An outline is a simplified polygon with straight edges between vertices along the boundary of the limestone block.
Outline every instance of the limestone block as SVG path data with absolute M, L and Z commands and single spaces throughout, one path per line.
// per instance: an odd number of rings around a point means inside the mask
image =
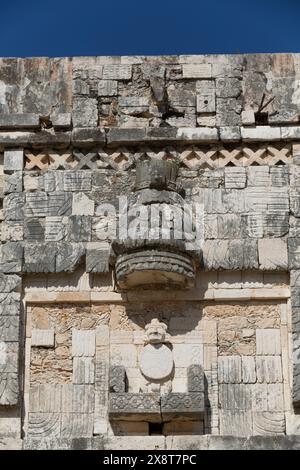
M 198 141 L 214 142 L 218 141 L 218 136 L 217 129 L 215 128 L 209 128 L 183 127 L 179 127 L 177 131 L 177 139 L 185 140 L 191 142 L 200 142 Z
M 73 80 L 72 86 L 72 90 L 74 95 L 88 95 L 90 91 L 89 86 L 87 83 L 82 80 L 78 79 L 77 80 Z
M 228 126 L 226 127 L 221 127 L 219 128 L 220 134 L 220 138 L 222 142 L 238 142 L 241 138 L 240 126 Z
M 110 348 L 110 356 L 112 365 L 123 365 L 125 368 L 130 367 L 137 367 L 137 349 L 135 345 L 131 344 L 124 345 L 123 343 L 118 345 L 114 344 Z
M 289 268 L 292 269 L 299 269 L 300 267 L 300 244 L 298 238 L 288 238 L 288 254 Z
M 262 412 L 253 412 L 253 435 L 279 435 L 285 433 L 285 418 L 284 413 L 276 412 L 271 412 L 266 411 Z
M 16 412 L 12 407 L 11 413 L 7 411 L 8 409 L 7 407 L 5 411 L 3 408 L 3 415 L 1 412 L 0 427 L 0 440 L 3 441 L 3 438 L 8 439 L 18 439 L 21 435 L 21 417 L 18 412 Z M 1 451 L 1 445 L 0 448 Z
M 26 218 L 24 221 L 24 239 L 30 241 L 28 242 L 35 241 L 44 241 L 45 232 L 44 221 L 43 219 L 31 218 Z
M 258 242 L 258 253 L 260 269 L 267 270 L 288 270 L 288 261 L 287 244 L 285 240 L 281 239 L 259 239 Z
M 109 267 L 110 251 L 103 249 L 103 245 L 99 245 L 99 249 L 91 248 L 92 249 L 87 248 L 86 255 L 86 271 L 94 273 L 102 273 L 109 272 Z
M 190 78 L 195 79 L 202 78 L 200 79 L 211 78 L 212 76 L 212 65 L 207 63 L 205 64 L 183 64 L 182 69 L 183 78 Z
M 68 219 L 67 217 L 46 217 L 45 222 L 45 241 L 54 241 L 56 242 L 65 239 L 67 231 L 67 227 Z
M 13 406 L 18 404 L 19 396 L 19 381 L 18 374 L 14 373 L 6 372 L 0 372 L 0 405 L 9 406 Z M 0 328 L 1 330 L 1 325 Z
M 4 182 L 4 194 L 13 193 L 18 193 L 22 192 L 23 188 L 23 176 L 21 171 L 15 171 L 13 174 L 9 175 L 5 175 Z
M 161 396 L 161 411 L 163 420 L 167 420 L 179 418 L 182 419 L 183 417 L 196 420 L 203 418 L 204 412 L 204 392 L 191 392 L 187 393 L 171 393 Z
M 91 171 L 83 170 L 79 170 L 77 171 L 67 172 L 67 170 L 64 174 L 64 190 L 67 191 L 77 192 L 80 191 L 90 191 L 91 189 L 92 174 Z M 59 215 L 63 215 L 61 214 L 56 214 Z
M 110 419 L 115 420 L 147 421 L 148 422 L 161 422 L 160 398 L 159 395 L 143 393 L 110 393 L 109 408 L 109 413 Z
M 4 153 L 4 170 L 5 172 L 23 170 L 24 162 L 24 153 L 23 149 L 21 150 L 15 150 L 7 149 Z
M 20 313 L 20 293 L 18 292 L 5 293 L 5 290 L 4 293 L 0 294 L 0 316 L 4 315 L 5 316 L 11 316 L 9 315 L 18 316 Z
M 256 356 L 256 363 L 257 379 L 258 383 L 272 383 L 283 382 L 281 356 L 262 356 Z
M 225 167 L 225 188 L 228 189 L 241 189 L 245 188 L 246 184 L 246 168 L 242 167 Z
M 233 384 L 237 384 L 241 383 L 242 379 L 242 375 L 241 356 L 218 356 L 218 377 L 219 383 Z
M 236 411 L 232 412 L 232 410 L 222 410 L 219 412 L 220 422 L 220 434 L 226 436 L 226 435 L 243 437 L 247 437 L 252 435 L 252 415 L 251 411 Z
M 288 186 L 289 184 L 289 171 L 288 166 L 272 166 L 274 167 L 270 167 L 270 175 L 271 185 L 277 187 L 281 187 Z
M 113 64 L 111 65 L 104 65 L 102 79 L 105 80 L 130 80 L 132 75 L 132 69 L 131 65 L 125 65 Z
M 60 242 L 56 244 L 56 248 L 55 267 L 56 272 L 74 272 L 77 267 L 81 262 L 85 254 L 85 249 L 83 243 L 78 243 Z
M 68 241 L 75 242 L 91 241 L 91 217 L 83 215 L 79 216 L 80 215 L 73 215 L 69 217 L 68 236 L 67 234 Z
M 97 99 L 93 98 L 80 96 L 76 96 L 73 100 L 73 106 L 72 121 L 74 127 L 97 127 L 98 121 Z
M 83 357 L 93 357 L 95 354 L 95 344 L 96 346 L 95 337 L 95 330 L 77 330 L 73 328 L 72 331 L 72 356 Z
M 235 410 L 239 411 L 246 410 L 250 410 L 252 407 L 251 393 L 251 389 L 248 384 L 220 384 L 219 389 L 219 399 L 220 407 L 225 410 Z
M 206 240 L 203 246 L 203 261 L 205 269 L 209 270 L 228 269 L 235 270 L 252 269 L 258 267 L 258 259 L 257 244 L 256 240 Z
M 258 126 L 256 127 L 241 127 L 241 132 L 242 140 L 247 141 L 245 142 L 258 141 L 266 141 L 271 140 L 269 141 L 279 140 L 283 137 L 281 137 L 280 127 L 262 126 Z
M 25 194 L 21 193 L 11 193 L 4 197 L 3 206 L 4 212 L 4 216 L 6 221 L 22 221 L 24 217 Z
M 91 437 L 93 436 L 93 414 L 89 413 L 63 413 L 61 417 L 61 431 L 60 435 L 65 438 L 78 437 L 78 438 Z
M 61 417 L 59 413 L 29 413 L 28 418 L 28 436 L 36 437 L 40 438 L 49 437 L 59 437 L 61 428 L 60 423 L 60 419 Z
M 275 329 L 270 328 L 268 329 L 256 329 L 256 355 L 281 355 L 281 350 L 280 329 Z
M 41 384 L 37 385 L 31 385 L 29 393 L 29 408 L 30 412 L 37 413 L 59 413 L 62 408 L 62 385 L 58 384 Z
M 258 384 L 260 383 L 255 383 L 252 387 L 252 407 L 254 411 L 267 411 L 268 409 L 268 386 L 266 383 Z
M 101 96 L 113 96 L 117 95 L 118 89 L 118 84 L 117 80 L 100 80 L 98 83 L 98 95 Z
M 72 194 L 67 192 L 54 192 L 48 194 L 48 213 L 45 215 L 54 216 L 64 216 L 69 215 L 71 214 L 72 202 Z
M 40 347 L 53 348 L 54 346 L 54 329 L 38 329 L 34 328 L 32 329 L 31 338 L 31 346 L 36 347 Z
M 55 246 L 51 243 L 42 243 L 38 244 L 34 243 L 26 243 L 24 251 L 24 272 L 40 273 L 43 272 L 55 272 Z
M 216 124 L 217 126 L 230 127 L 241 126 L 241 120 L 242 102 L 241 98 L 222 98 L 216 97 L 216 103 L 217 115 Z
M 284 411 L 284 403 L 283 388 L 283 384 L 281 383 L 277 383 L 275 384 L 267 384 L 267 391 L 268 395 L 267 400 L 268 407 L 267 410 L 270 411 L 280 411 L 280 412 Z
M 125 368 L 122 366 L 111 366 L 109 370 L 109 391 L 112 393 L 124 393 L 126 390 L 126 375 Z
M 19 291 L 21 287 L 21 277 L 17 275 L 14 274 L 8 275 L 1 273 L 0 274 L 0 292 L 3 293 L 9 293 L 13 291 Z M 0 303 L 1 301 L 1 295 L 0 297 Z
M 218 214 L 217 218 L 218 234 L 217 238 L 222 239 L 235 239 L 239 237 L 241 229 L 241 216 L 237 214 Z
M 255 125 L 255 115 L 253 110 L 245 110 L 241 112 L 242 120 L 242 124 L 245 125 Z
M 50 119 L 55 130 L 56 129 L 66 129 L 71 127 L 71 113 L 54 113 L 50 115 Z
M 248 186 L 249 187 L 262 187 L 269 186 L 270 182 L 270 171 L 269 166 L 250 166 L 247 168 Z
M 203 344 L 195 343 L 193 344 L 174 344 L 173 349 L 173 355 L 175 367 L 188 367 L 193 364 L 203 364 Z
M 204 375 L 202 367 L 198 364 L 193 364 L 188 367 L 187 374 L 187 391 L 190 392 L 204 392 Z
M 0 248 L 0 272 L 8 274 L 11 273 L 19 273 L 22 271 L 23 259 L 23 248 L 20 242 L 8 242 L 1 245 Z
M 91 357 L 74 357 L 73 360 L 73 381 L 72 379 L 73 384 L 93 384 L 95 380 L 95 374 L 94 359 Z
M 0 129 L 22 129 L 31 128 L 29 129 L 38 128 L 40 125 L 39 118 L 39 114 L 27 113 L 22 114 L 14 113 L 7 114 L 0 114 Z
M 1 314 L 0 317 L 0 341 L 8 342 L 12 342 L 19 341 L 19 316 L 17 315 L 5 315 Z
M 114 450 L 122 451 L 125 450 L 138 450 L 136 449 L 145 450 L 165 450 L 165 436 L 148 436 L 146 440 L 144 436 L 109 436 L 104 441 L 104 449 L 109 451 Z
M 61 409 L 63 413 L 93 413 L 95 406 L 95 394 L 93 385 L 80 385 L 62 384 L 62 407 Z
M 10 241 L 19 241 L 23 240 L 24 230 L 23 225 L 19 222 L 12 221 L 11 223 L 10 221 L 6 223 L 2 221 L 1 228 L 1 241 L 5 242 Z
M 251 356 L 243 356 L 242 359 L 242 379 L 243 383 L 250 384 L 256 383 L 257 378 L 256 375 L 256 369 L 255 358 Z
M 214 113 L 216 109 L 215 100 L 215 92 L 213 91 L 209 92 L 198 95 L 197 96 L 196 108 L 198 113 Z
M 89 215 L 93 216 L 94 214 L 94 208 L 95 204 L 94 200 L 90 199 L 85 193 L 81 193 L 79 192 L 80 193 L 75 193 L 73 196 L 72 209 L 72 215 L 83 215 L 87 216 Z
M 26 198 L 25 213 L 26 217 L 44 217 L 48 215 L 48 197 L 46 193 L 44 192 L 38 191 L 36 192 L 27 192 L 26 194 Z

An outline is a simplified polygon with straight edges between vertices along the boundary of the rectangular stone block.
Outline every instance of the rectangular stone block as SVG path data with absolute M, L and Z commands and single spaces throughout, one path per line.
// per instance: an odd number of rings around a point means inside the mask
M 95 354 L 95 330 L 80 330 L 72 329 L 72 356 L 83 357 L 93 357 Z
M 18 374 L 14 373 L 6 372 L 2 372 L 0 375 L 0 405 L 7 406 L 13 406 L 18 404 L 19 398 L 19 381 Z M 0 328 L 1 331 L 1 325 Z
M 43 219 L 33 218 L 26 218 L 24 221 L 24 239 L 30 241 L 44 241 L 45 235 L 45 230 L 44 221 Z
M 183 64 L 182 69 L 183 78 L 190 78 L 194 79 L 203 78 L 211 78 L 212 76 L 212 65 L 207 63 L 205 64 Z
M 55 262 L 55 268 L 56 272 L 74 272 L 77 267 L 81 262 L 85 254 L 85 248 L 83 243 L 59 242 L 55 244 L 55 251 L 56 255 Z
M 20 242 L 8 242 L 1 245 L 0 248 L 0 272 L 7 274 L 12 273 L 19 273 L 22 271 L 23 263 L 23 247 Z
M 67 232 L 67 228 L 68 218 L 66 217 L 61 217 L 57 216 L 59 217 L 46 217 L 45 222 L 45 241 L 50 241 L 57 242 L 62 240 L 65 239 Z
M 216 107 L 215 92 L 213 91 L 209 93 L 204 93 L 197 96 L 196 108 L 198 113 L 214 113 L 216 109 Z
M 253 412 L 253 435 L 269 436 L 268 435 L 272 436 L 281 435 L 285 433 L 285 417 L 284 413 L 268 411 L 262 412 Z
M 101 96 L 113 96 L 117 95 L 118 89 L 116 80 L 100 80 L 98 83 L 98 95 Z
M 93 414 L 89 413 L 63 413 L 61 417 L 61 436 L 65 438 L 72 438 L 76 437 L 78 438 L 93 437 Z
M 28 436 L 37 438 L 58 437 L 60 436 L 61 424 L 61 417 L 60 413 L 28 413 Z
M 256 356 L 256 363 L 257 379 L 258 383 L 283 383 L 282 367 L 281 360 L 281 356 L 262 356 Z
M 31 338 L 31 346 L 40 347 L 53 348 L 54 346 L 54 329 L 38 329 L 34 328 L 32 329 Z
M 19 241 L 23 240 L 24 235 L 24 231 L 23 224 L 19 221 L 10 221 L 6 222 L 2 222 L 1 227 L 1 241 L 5 242 L 10 241 Z
M 109 399 L 109 416 L 111 420 L 123 420 L 155 422 L 161 422 L 161 418 L 160 399 L 159 395 L 154 394 L 140 393 L 136 394 L 132 393 L 111 393 Z
M 237 410 L 235 411 L 249 410 L 252 408 L 251 389 L 248 384 L 220 384 L 219 389 L 219 401 L 221 409 L 230 410 Z
M 252 434 L 252 415 L 251 411 L 236 411 L 232 412 L 231 410 L 221 410 L 219 414 L 220 418 L 220 434 L 224 436 L 233 436 L 246 437 Z
M 24 251 L 24 272 L 40 273 L 44 272 L 46 273 L 51 272 L 55 272 L 55 262 L 56 250 L 55 244 L 49 243 L 45 244 L 45 243 L 38 244 L 34 243 L 26 243 Z
M 234 384 L 238 384 L 242 382 L 242 377 L 241 356 L 218 356 L 218 379 L 219 383 Z
M 109 370 L 109 389 L 110 393 L 125 393 L 126 389 L 126 372 L 124 367 L 122 366 L 111 366 Z
M 30 192 L 26 193 L 26 198 L 25 213 L 26 217 L 46 217 L 48 214 L 48 198 L 46 193 L 44 192 L 36 191 L 38 192 Z
M 86 252 L 86 270 L 87 272 L 98 273 L 102 273 L 109 272 L 110 268 L 109 263 L 110 255 L 110 251 L 108 250 L 104 250 L 102 244 L 102 248 L 96 249 L 90 249 L 88 248 Z
M 131 65 L 123 65 L 113 64 L 111 65 L 104 65 L 103 70 L 103 77 L 102 75 L 103 80 L 130 80 L 132 75 L 132 69 Z
M 91 385 L 80 385 L 62 384 L 62 413 L 93 413 L 95 405 L 95 398 L 94 387 Z
M 222 269 L 237 270 L 235 269 L 241 270 L 258 268 L 258 261 L 257 240 L 205 240 L 203 247 L 203 260 L 204 268 L 208 270 L 217 270 Z
M 0 294 L 0 316 L 4 315 L 5 316 L 18 316 L 20 313 L 20 308 L 21 296 L 19 292 L 15 292 L 7 293 L 6 294 L 5 291 L 1 291 L 5 293 Z M 14 285 L 13 283 L 12 286 Z
M 58 384 L 40 384 L 38 385 L 31 385 L 29 393 L 29 408 L 30 412 L 41 413 L 57 413 L 61 412 L 62 406 L 62 385 Z
M 71 215 L 72 207 L 72 195 L 71 193 L 63 192 L 54 192 L 48 194 L 48 211 L 47 215 L 52 216 L 66 216 Z
M 23 176 L 21 171 L 15 171 L 13 174 L 9 175 L 5 175 L 4 180 L 4 194 L 14 193 L 18 193 L 22 192 L 23 188 Z
M 250 384 L 256 383 L 257 378 L 256 373 L 256 369 L 255 358 L 252 356 L 242 356 L 242 379 L 243 383 Z
M 257 383 L 252 386 L 252 407 L 254 411 L 267 411 L 268 409 L 268 386 L 265 382 L 261 384 Z
M 95 381 L 95 370 L 94 359 L 91 357 L 73 357 L 73 384 L 93 384 Z
M 4 215 L 5 221 L 22 221 L 24 217 L 25 194 L 21 193 L 11 193 L 4 197 L 3 203 Z
M 17 341 L 13 342 L 8 342 L 0 341 L 0 373 L 13 373 L 18 374 L 18 361 L 19 345 Z
M 179 419 L 186 418 L 197 420 L 202 419 L 204 415 L 204 392 L 191 392 L 189 393 L 171 393 L 166 395 L 162 395 L 161 400 L 161 411 L 163 420 L 167 420 L 179 418 Z
M 9 342 L 15 342 L 19 341 L 19 323 L 20 321 L 19 316 L 15 315 L 0 315 L 0 341 Z
M 286 240 L 280 239 L 259 239 L 258 242 L 258 252 L 260 269 L 267 270 L 282 270 L 284 271 L 288 269 L 288 261 L 287 244 Z
M 64 174 L 64 190 L 67 191 L 90 191 L 91 189 L 92 175 L 91 171 L 83 170 L 76 171 L 66 171 Z M 56 215 L 62 215 L 61 213 Z
M 255 187 L 263 187 L 261 188 L 268 187 L 270 184 L 270 170 L 269 166 L 250 166 L 247 168 L 248 186 L 250 187 L 254 186 Z
M 32 129 L 40 127 L 39 114 L 27 113 L 22 114 L 14 113 L 8 114 L 0 114 L 0 129 Z
M 241 189 L 245 188 L 246 184 L 246 168 L 242 167 L 225 167 L 225 188 L 228 189 Z
M 256 355 L 281 355 L 281 350 L 280 329 L 275 329 L 270 328 L 266 329 L 256 329 Z
M 8 149 L 4 152 L 4 170 L 5 172 L 23 170 L 24 164 L 24 153 L 23 149 L 18 150 L 14 150 Z
M 197 364 L 193 364 L 188 367 L 187 374 L 187 391 L 190 392 L 203 392 L 204 394 L 204 375 L 203 370 L 201 366 Z
M 82 215 L 73 215 L 69 217 L 69 222 L 67 230 L 67 237 L 68 241 L 72 242 L 76 242 L 91 241 L 91 217 Z

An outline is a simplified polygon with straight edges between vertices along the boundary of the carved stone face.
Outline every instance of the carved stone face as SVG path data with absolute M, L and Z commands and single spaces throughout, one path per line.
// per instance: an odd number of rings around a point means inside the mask
M 153 344 L 158 343 L 162 343 L 165 341 L 166 337 L 166 333 L 167 327 L 164 323 L 160 322 L 156 319 L 153 319 L 150 323 L 145 326 L 145 329 L 147 342 Z

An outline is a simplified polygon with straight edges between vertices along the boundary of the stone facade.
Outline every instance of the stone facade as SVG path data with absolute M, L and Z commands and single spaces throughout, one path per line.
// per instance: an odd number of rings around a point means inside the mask
M 0 59 L 0 186 L 1 190 L 0 301 L 0 448 L 129 449 L 299 448 L 300 422 L 300 92 L 300 54 L 275 54 L 269 55 L 129 57 L 84 57 L 60 59 Z M 198 215 L 189 212 L 183 237 L 178 237 L 181 217 L 187 206 L 198 205 L 202 209 L 201 244 L 193 244 Z M 167 225 L 161 214 L 172 212 Z M 140 224 L 133 224 L 135 213 L 139 212 Z M 160 214 L 155 225 L 150 224 L 154 214 Z

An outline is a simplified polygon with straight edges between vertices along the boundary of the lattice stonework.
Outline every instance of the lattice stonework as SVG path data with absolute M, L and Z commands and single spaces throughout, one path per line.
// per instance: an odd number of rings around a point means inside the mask
M 123 171 L 129 169 L 136 161 L 152 159 L 159 160 L 179 160 L 183 167 L 193 170 L 197 170 L 203 168 L 213 169 L 228 166 L 275 165 L 279 164 L 283 165 L 291 162 L 292 156 L 291 145 L 272 145 L 265 144 L 257 146 L 246 146 L 228 147 L 215 145 L 211 147 L 193 146 L 189 146 L 178 148 L 171 147 L 159 148 L 127 148 L 123 147 L 115 149 L 109 149 L 105 148 L 88 150 L 71 150 L 57 151 L 51 150 L 35 151 L 27 150 L 25 153 L 25 170 L 70 169 L 91 169 L 110 168 Z

